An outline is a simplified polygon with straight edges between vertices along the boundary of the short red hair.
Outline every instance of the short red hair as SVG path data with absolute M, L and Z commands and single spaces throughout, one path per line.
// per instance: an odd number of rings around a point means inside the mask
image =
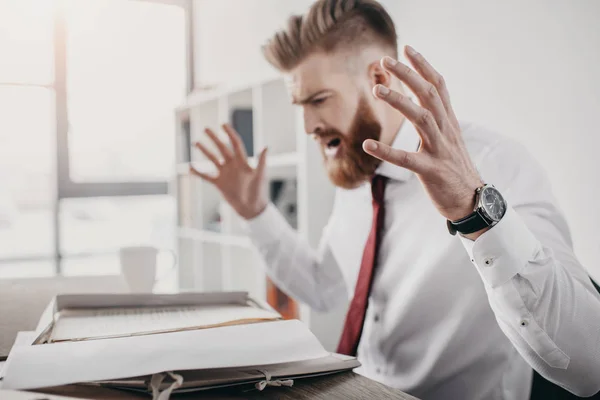
M 397 37 L 394 23 L 390 16 L 382 5 L 374 0 L 317 0 L 305 15 L 295 15 L 290 17 L 287 24 L 287 28 L 276 32 L 263 48 L 263 53 L 268 61 L 276 68 L 282 71 L 288 71 L 296 66 L 311 53 L 318 51 L 330 52 L 342 49 L 347 50 L 377 43 L 388 50 L 390 56 L 397 58 Z

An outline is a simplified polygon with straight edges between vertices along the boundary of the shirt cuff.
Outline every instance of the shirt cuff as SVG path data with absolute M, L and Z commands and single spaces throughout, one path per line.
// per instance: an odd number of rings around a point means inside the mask
M 541 246 L 539 242 L 530 231 L 516 212 L 510 206 L 500 222 L 479 237 L 474 241 L 461 236 L 461 240 L 470 258 L 482 277 L 486 285 L 495 288 L 507 282 L 524 269 L 530 261 L 534 259 Z
M 270 202 L 262 213 L 252 219 L 246 221 L 247 227 L 250 235 L 253 240 L 259 244 L 267 244 L 277 240 L 279 240 L 282 228 L 286 226 L 287 222 L 275 206 Z

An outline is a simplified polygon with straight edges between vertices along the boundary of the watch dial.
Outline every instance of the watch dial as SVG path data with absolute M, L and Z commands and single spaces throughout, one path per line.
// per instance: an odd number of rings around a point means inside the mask
M 481 194 L 481 204 L 484 210 L 490 218 L 494 221 L 499 221 L 504 215 L 506 211 L 506 203 L 500 192 L 493 187 L 489 186 L 489 187 L 484 188 Z

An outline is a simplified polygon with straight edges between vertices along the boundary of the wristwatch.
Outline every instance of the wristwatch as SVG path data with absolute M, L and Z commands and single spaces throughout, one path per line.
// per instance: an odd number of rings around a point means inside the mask
M 455 236 L 457 232 L 463 234 L 468 234 L 476 232 L 482 229 L 496 225 L 502 219 L 506 212 L 507 208 L 507 203 L 499 191 L 492 185 L 487 184 L 476 189 L 475 198 L 475 208 L 473 213 L 461 219 L 454 221 L 447 220 L 447 226 L 450 233 Z

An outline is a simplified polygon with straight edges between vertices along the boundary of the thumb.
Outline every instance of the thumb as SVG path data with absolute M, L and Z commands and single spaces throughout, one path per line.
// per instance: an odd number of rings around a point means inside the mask
M 266 168 L 266 164 L 267 154 L 268 149 L 266 146 L 261 152 L 259 156 L 258 163 L 256 169 L 257 175 L 260 177 L 264 176 Z

